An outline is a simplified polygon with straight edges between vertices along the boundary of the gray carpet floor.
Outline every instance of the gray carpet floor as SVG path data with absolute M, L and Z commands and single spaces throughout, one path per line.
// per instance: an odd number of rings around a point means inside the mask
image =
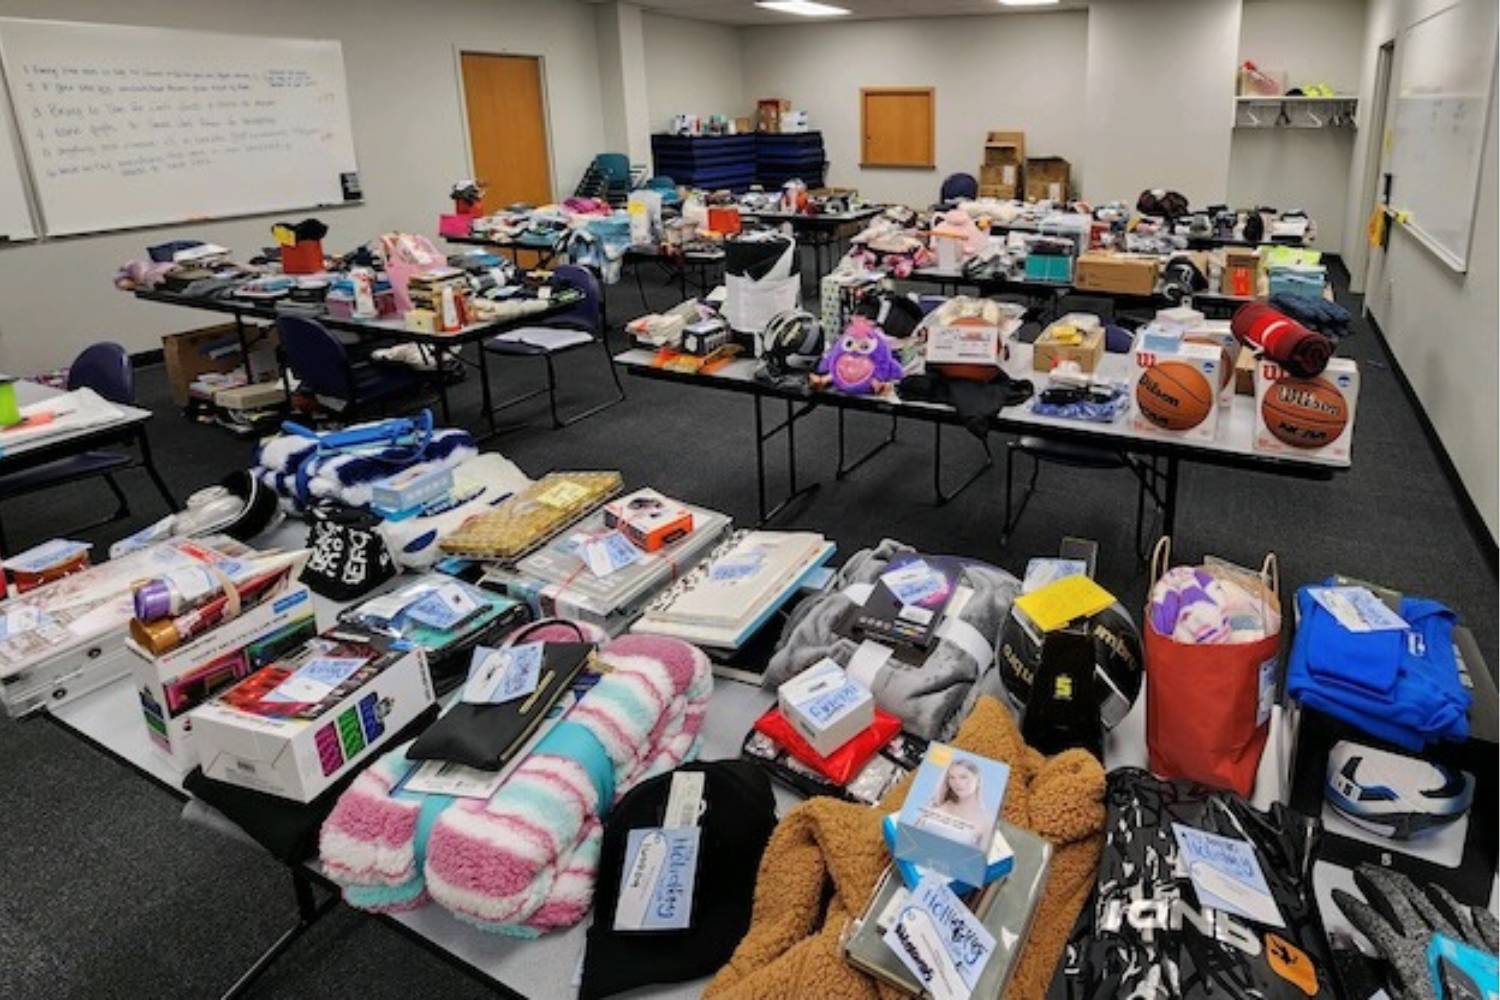
M 44 720 L 0 721 L 0 885 L 0 997 L 189 998 L 217 996 L 290 921 L 292 907 L 286 871 L 253 850 L 179 819 L 179 803 L 168 793 Z M 1324 482 L 1287 479 L 1266 473 L 1184 465 L 1175 554 L 1185 561 L 1210 553 L 1253 566 L 1271 549 L 1279 555 L 1284 591 L 1339 571 L 1445 600 L 1471 625 L 1490 664 L 1497 662 L 1497 579 L 1391 368 L 1391 360 L 1374 336 L 1363 330 L 1344 350 L 1361 363 L 1363 378 L 1351 471 Z M 821 530 L 836 539 L 842 556 L 890 536 L 927 550 L 979 556 L 1019 573 L 1030 556 L 1053 554 L 1064 535 L 1083 536 L 1101 543 L 1099 579 L 1132 607 L 1140 607 L 1148 583 L 1133 554 L 1134 482 L 1126 472 L 1086 473 L 1047 466 L 1019 529 L 1004 547 L 999 544 L 1003 463 L 945 508 L 931 501 L 931 427 L 903 425 L 899 443 L 843 481 L 834 481 L 835 415 L 821 411 L 798 427 L 800 475 L 823 480 L 822 488 L 777 525 Z M 491 444 L 534 475 L 553 469 L 619 468 L 630 486 L 648 485 L 750 522 L 756 511 L 751 402 L 745 397 L 627 378 L 628 402 L 563 431 L 550 431 L 542 399 L 511 412 L 528 424 Z M 251 992 L 256 998 L 360 996 L 366 1000 L 493 996 L 491 991 L 386 925 L 340 906 L 291 948 Z M 139 401 L 157 412 L 149 430 L 166 477 L 180 497 L 246 463 L 252 446 L 220 429 L 190 423 L 172 409 L 159 366 L 139 372 Z M 108 511 L 112 502 L 103 483 L 87 483 L 6 503 L 0 513 L 13 546 L 35 544 Z M 587 406 L 610 390 L 602 354 L 588 349 L 561 360 L 564 408 Z M 141 473 L 124 477 L 136 509 L 132 520 L 89 535 L 102 545 L 161 515 L 160 501 Z M 948 478 L 955 480 L 982 455 L 975 439 L 949 428 L 943 444 Z M 539 380 L 540 364 L 510 361 L 495 379 L 497 398 Z M 632 280 L 610 294 L 614 325 L 645 310 Z M 478 426 L 478 386 L 472 377 L 455 391 L 457 421 Z M 886 418 L 854 415 L 850 418 L 851 448 L 880 439 Z M 644 292 L 656 309 L 673 304 L 677 288 L 646 275 Z M 777 451 L 771 467 L 784 477 L 785 453 Z M 122 294 L 119 309 L 136 307 Z

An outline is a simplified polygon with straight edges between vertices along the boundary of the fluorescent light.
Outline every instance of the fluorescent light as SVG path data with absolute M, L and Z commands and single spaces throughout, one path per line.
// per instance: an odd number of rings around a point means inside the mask
M 829 17 L 845 15 L 851 13 L 848 9 L 812 0 L 756 0 L 756 6 L 782 13 L 808 17 Z
M 1057 4 L 1060 0 L 998 0 L 999 3 L 1004 6 L 1024 7 L 1031 6 L 1048 6 Z

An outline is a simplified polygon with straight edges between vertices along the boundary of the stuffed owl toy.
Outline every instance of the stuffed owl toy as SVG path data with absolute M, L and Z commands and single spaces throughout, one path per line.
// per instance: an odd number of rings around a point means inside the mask
M 856 395 L 882 393 L 887 386 L 900 380 L 904 372 L 880 328 L 866 317 L 855 316 L 820 360 L 809 382 L 815 388 L 822 389 L 831 386 L 841 392 Z

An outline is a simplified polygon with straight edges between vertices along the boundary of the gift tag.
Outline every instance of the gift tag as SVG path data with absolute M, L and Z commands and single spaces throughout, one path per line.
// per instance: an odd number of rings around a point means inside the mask
M 965 995 L 973 990 L 995 947 L 995 939 L 985 926 L 957 896 L 940 876 L 927 876 L 911 892 L 912 903 L 920 908 L 930 917 L 953 965 L 965 987 Z
M 946 888 L 928 878 L 911 893 L 905 905 L 898 911 L 890 928 L 882 938 L 886 944 L 935 1000 L 967 1000 L 973 988 L 962 978 L 935 919 L 919 901 L 922 890 L 936 885 L 947 892 Z
M 544 647 L 542 643 L 527 643 L 500 649 L 477 646 L 472 655 L 470 671 L 461 695 L 461 700 L 471 704 L 502 704 L 531 694 L 538 687 Z
M 551 485 L 536 497 L 537 501 L 548 506 L 564 509 L 572 509 L 589 498 L 589 491 L 584 487 L 574 482 L 566 480 L 560 480 Z
M 334 657 L 318 656 L 310 659 L 266 695 L 264 700 L 269 702 L 312 703 L 319 702 L 345 681 L 367 662 L 366 657 Z
M 440 630 L 449 630 L 468 618 L 480 609 L 479 603 L 462 587 L 455 583 L 441 585 L 430 591 L 406 608 L 407 616 L 418 623 Z
M 1329 612 L 1347 630 L 1358 633 L 1392 630 L 1406 630 L 1410 628 L 1409 624 L 1366 588 L 1355 586 L 1338 587 L 1313 587 L 1308 590 L 1309 595 Z
M 1248 842 L 1210 833 L 1174 822 L 1171 827 L 1180 851 L 1179 860 L 1194 886 L 1200 905 L 1229 912 L 1266 925 L 1285 927 L 1284 921 L 1273 898 L 1253 849 Z
M 0 639 L 5 639 L 33 631 L 40 627 L 43 623 L 44 618 L 51 620 L 38 609 L 30 606 L 22 606 L 0 617 Z
M 903 605 L 916 605 L 942 592 L 946 585 L 943 576 L 932 569 L 925 561 L 918 559 L 881 575 L 880 580 Z
M 640 559 L 642 552 L 618 531 L 610 531 L 600 537 L 587 539 L 581 546 L 581 556 L 593 574 L 598 577 L 606 577 L 618 570 L 634 563 Z
M 753 575 L 760 570 L 766 559 L 766 553 L 761 546 L 747 546 L 731 552 L 714 562 L 709 569 L 709 576 L 711 580 L 723 582 L 742 579 Z
M 701 831 L 697 826 L 672 828 L 638 828 L 629 832 L 613 927 L 614 931 L 643 931 L 682 930 L 691 926 L 694 887 Z

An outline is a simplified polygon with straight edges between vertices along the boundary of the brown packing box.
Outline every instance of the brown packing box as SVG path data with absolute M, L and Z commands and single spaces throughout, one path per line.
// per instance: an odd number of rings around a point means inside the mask
M 1255 354 L 1248 345 L 1242 345 L 1235 364 L 1234 372 L 1235 394 L 1254 397 Z
M 1258 249 L 1226 248 L 1224 255 L 1224 265 L 1221 282 L 1220 292 L 1224 294 L 1236 294 L 1234 290 L 1234 275 L 1248 270 L 1250 295 L 1255 295 L 1258 287 L 1260 257 Z
M 734 118 L 734 126 L 736 134 L 745 134 L 754 131 L 754 120 L 748 116 L 742 116 Z
M 1069 197 L 1070 166 L 1068 161 L 1060 157 L 1026 157 L 1024 171 L 1025 198 L 1029 201 L 1048 199 L 1064 201 Z
M 195 378 L 207 372 L 228 372 L 240 367 L 242 360 L 234 324 L 223 324 L 210 327 L 162 336 L 162 347 L 171 398 L 177 406 L 186 406 L 189 401 L 189 388 Z M 274 350 L 276 331 L 268 330 L 263 337 L 253 327 L 246 330 L 248 340 L 252 341 L 252 357 L 260 360 L 262 351 Z
M 980 174 L 981 194 L 987 197 L 1018 198 L 1022 192 L 1023 171 L 1025 160 L 1025 142 L 1024 131 L 992 131 L 987 134 Z
M 787 99 L 774 98 L 770 99 L 759 99 L 757 103 L 756 128 L 763 132 L 776 133 L 780 132 L 780 117 L 783 112 L 791 110 L 791 102 Z
M 1155 290 L 1159 262 L 1156 256 L 1089 252 L 1077 258 L 1072 285 L 1079 290 L 1141 295 L 1151 295 Z
M 1094 373 L 1104 353 L 1105 339 L 1103 327 L 1084 333 L 1082 343 L 1075 345 L 1054 342 L 1043 335 L 1033 344 L 1033 371 L 1048 372 L 1064 361 L 1075 361 L 1085 373 Z

